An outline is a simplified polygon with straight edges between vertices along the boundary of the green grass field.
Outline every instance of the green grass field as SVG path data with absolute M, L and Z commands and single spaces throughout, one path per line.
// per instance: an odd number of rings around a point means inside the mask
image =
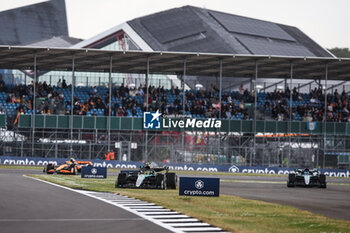
M 4 165 L 0 164 L 0 169 L 17 169 L 32 170 L 36 170 L 41 169 L 42 171 L 43 167 L 44 166 L 27 166 L 11 165 Z
M 160 190 L 118 189 L 114 188 L 116 176 L 109 176 L 106 180 L 90 179 L 83 179 L 78 176 L 38 175 L 30 175 L 34 177 L 73 188 L 95 191 L 111 192 L 137 198 L 141 200 L 148 201 L 199 219 L 232 232 L 313 232 L 317 233 L 324 232 L 350 232 L 350 221 L 338 220 L 315 214 L 292 207 L 259 201 L 251 200 L 229 195 L 220 195 L 220 197 L 196 197 L 178 196 L 178 190 Z
M 177 174 L 182 175 L 199 175 L 197 176 L 204 175 L 210 175 L 229 176 L 266 176 L 283 177 L 287 177 L 286 175 L 268 174 L 264 174 L 244 173 L 240 173 L 220 172 L 211 172 L 193 171 L 175 171 Z M 0 163 L 0 169 L 25 169 L 34 170 L 41 169 L 41 170 L 45 167 L 41 166 L 29 166 L 9 165 L 1 165 Z M 112 168 L 108 168 L 108 172 L 114 172 L 119 173 L 120 169 Z

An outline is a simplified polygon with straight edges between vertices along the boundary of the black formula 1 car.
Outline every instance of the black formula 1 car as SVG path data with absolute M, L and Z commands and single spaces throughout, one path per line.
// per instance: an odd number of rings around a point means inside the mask
M 65 161 L 67 162 L 55 168 L 54 164 L 53 163 L 49 163 L 44 169 L 43 172 L 47 174 L 52 174 L 56 173 L 56 174 L 75 175 L 82 172 L 81 171 L 81 168 L 84 166 L 92 166 L 92 163 L 89 161 L 77 161 L 74 159 L 69 160 L 71 161 Z
M 150 164 L 146 164 L 140 167 L 139 171 L 133 170 L 129 170 L 121 171 L 118 176 L 115 186 L 117 188 L 132 188 L 153 189 L 176 189 L 177 185 L 177 177 L 175 173 L 168 172 L 168 167 L 153 167 L 151 168 Z
M 289 174 L 287 183 L 287 187 L 303 186 L 304 187 L 313 187 L 326 188 L 326 177 L 323 173 L 322 175 L 319 170 L 315 169 L 309 170 L 311 169 L 296 169 L 295 173 L 291 174 Z

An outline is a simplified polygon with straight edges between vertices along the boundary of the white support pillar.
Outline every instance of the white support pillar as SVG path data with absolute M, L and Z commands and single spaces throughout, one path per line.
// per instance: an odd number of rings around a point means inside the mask
M 148 106 L 149 90 L 148 86 L 149 76 L 149 56 L 147 56 L 146 79 L 146 111 L 148 111 Z M 144 161 L 147 162 L 148 160 L 148 132 L 146 129 L 145 136 L 145 144 L 144 157 Z
M 254 161 L 256 158 L 256 129 L 257 111 L 257 87 L 256 89 L 258 74 L 258 61 L 255 61 L 255 77 L 254 88 L 253 88 L 255 96 L 254 97 L 254 114 L 253 131 L 253 156 Z M 252 157 L 250 160 L 250 166 L 252 166 Z
M 73 157 L 73 116 L 74 100 L 74 96 L 75 78 L 75 56 L 76 55 L 72 54 L 72 74 L 71 91 L 71 109 L 70 120 L 70 124 L 71 138 L 70 136 L 71 141 L 70 156 Z
M 222 103 L 222 59 L 220 59 L 219 64 L 219 102 L 220 106 L 219 119 L 221 119 L 222 118 L 221 114 L 222 110 L 221 112 L 222 108 L 221 110 L 222 106 L 221 107 Z
M 219 104 L 220 108 L 219 115 L 219 119 L 223 118 L 222 117 L 222 58 L 220 58 L 219 63 Z M 218 156 L 220 156 L 221 152 L 221 136 L 221 128 L 218 133 Z
M 323 133 L 324 137 L 323 144 L 323 157 L 322 168 L 325 168 L 325 164 L 326 148 L 326 136 L 327 138 L 326 132 L 327 114 L 327 90 L 328 72 L 328 63 L 326 63 L 325 66 L 325 100 L 324 109 L 323 126 Z
M 37 54 L 35 51 L 34 58 L 34 73 L 33 90 L 33 100 L 32 107 L 33 105 L 32 112 L 32 132 L 32 157 L 35 157 L 35 153 L 34 155 L 35 149 L 35 123 L 36 105 L 36 90 L 37 72 Z
M 185 81 L 187 65 L 187 60 L 185 56 L 184 61 L 184 66 L 182 82 L 182 87 L 183 93 L 182 97 L 183 101 L 182 99 L 183 105 L 183 117 L 182 117 L 184 121 L 184 117 L 185 101 Z M 182 151 L 184 157 L 185 155 L 185 130 L 183 127 L 182 132 Z
M 110 56 L 109 73 L 109 97 L 108 114 L 108 144 L 107 149 L 108 147 L 108 152 L 111 152 L 110 148 L 111 140 L 111 121 L 112 103 L 112 97 L 111 99 L 112 91 L 112 79 L 113 57 L 112 53 Z
M 291 62 L 290 67 L 290 86 L 289 88 L 290 92 L 290 96 L 289 113 L 289 125 L 288 129 L 289 133 L 289 146 L 288 163 L 288 167 L 290 167 L 291 153 L 291 138 L 292 130 L 291 132 L 292 122 L 292 114 L 293 102 L 292 95 L 293 73 L 293 62 Z

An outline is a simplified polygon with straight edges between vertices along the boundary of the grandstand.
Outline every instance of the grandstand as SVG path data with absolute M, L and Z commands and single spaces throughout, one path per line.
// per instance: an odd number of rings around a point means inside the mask
M 9 153 L 50 157 L 75 155 L 80 158 L 102 158 L 106 151 L 117 150 L 120 160 L 124 157 L 134 160 L 151 159 L 157 161 L 216 163 L 234 163 L 252 165 L 286 166 L 317 165 L 325 167 L 334 166 L 347 166 L 347 154 L 334 156 L 335 153 L 346 153 L 348 146 L 348 122 L 347 105 L 340 106 L 338 102 L 347 103 L 348 94 L 342 93 L 328 94 L 320 88 L 307 94 L 298 92 L 291 78 L 285 91 L 263 92 L 245 90 L 226 92 L 215 86 L 208 90 L 185 90 L 184 85 L 170 89 L 140 85 L 131 90 L 126 85 L 103 87 L 73 87 L 62 83 L 44 88 L 44 84 L 39 81 L 34 87 L 26 86 L 20 88 L 14 85 L 15 93 L 9 85 L 4 95 L 7 99 L 12 94 L 35 91 L 36 111 L 23 107 L 23 113 L 19 112 L 17 121 L 8 115 L 8 120 L 16 121 L 13 130 L 26 138 L 13 142 L 6 142 Z M 218 73 L 221 81 L 224 73 L 232 77 L 235 72 L 250 71 L 257 79 L 259 73 L 272 77 L 275 72 L 298 79 L 305 77 L 304 72 L 306 66 L 311 74 L 328 77 L 328 74 L 334 80 L 346 79 L 349 72 L 349 59 L 293 57 L 292 62 L 290 57 L 272 56 L 258 56 L 214 54 L 123 51 L 111 51 L 79 49 L 55 49 L 20 47 L 1 47 L 0 52 L 4 58 L 0 68 L 27 69 L 35 63 L 34 67 L 40 67 L 43 71 L 49 67 L 52 70 L 70 70 L 74 78 L 74 72 L 89 72 L 101 70 L 109 74 L 111 84 L 113 73 L 143 73 L 147 84 L 150 70 L 156 73 L 179 74 L 202 75 L 205 70 L 212 74 Z M 222 127 L 218 130 L 182 129 L 176 128 L 165 131 L 150 131 L 143 129 L 141 117 L 144 111 L 154 111 L 158 109 L 165 115 L 196 118 L 215 118 L 222 119 Z M 51 112 L 49 101 L 55 98 L 63 101 L 63 108 L 55 106 Z M 87 100 L 89 105 L 83 114 L 80 103 Z M 328 155 L 324 153 L 325 140 L 329 141 Z M 5 103 L 13 110 L 19 103 Z M 305 105 L 304 114 L 297 110 L 299 105 Z M 229 66 L 234 62 L 239 63 L 239 69 Z M 326 112 L 328 122 L 319 114 Z M 342 118 L 331 117 L 330 112 L 337 114 Z M 288 70 L 284 69 L 286 64 L 294 69 Z M 30 99 L 30 93 L 21 99 Z M 227 105 L 234 106 L 227 112 Z M 149 65 L 151 58 L 155 68 Z M 196 69 L 199 61 L 202 69 Z M 136 147 L 131 148 L 131 143 L 136 143 Z M 339 162 L 337 157 L 346 158 Z M 270 110 L 266 103 L 272 103 Z M 213 62 L 217 64 L 217 68 L 213 68 Z M 118 103 L 119 110 L 113 108 Z M 275 112 L 274 107 L 279 108 L 279 112 Z M 34 80 L 38 78 L 34 71 Z M 316 112 L 308 112 L 309 108 Z M 203 106 L 202 112 L 197 111 Z M 327 99 L 327 109 L 324 108 Z M 118 142 L 115 149 L 114 142 Z
M 180 97 L 181 90 L 177 88 L 167 89 L 149 86 L 150 98 L 148 102 L 150 109 L 154 110 L 159 109 L 163 115 L 180 115 L 193 116 L 197 118 L 218 118 L 238 120 L 247 119 L 253 119 L 244 105 L 254 103 L 254 97 L 248 90 L 236 91 L 224 91 L 221 96 L 223 103 L 220 115 L 220 106 L 216 104 L 219 102 L 219 91 L 215 86 L 210 90 L 189 90 L 185 92 L 186 99 L 185 108 L 185 113 L 183 113 L 183 103 Z M 292 90 L 276 90 L 273 92 L 261 92 L 257 94 L 257 110 L 263 113 L 258 120 L 266 119 L 280 120 L 288 120 L 289 116 L 290 95 L 292 94 L 293 101 L 292 106 L 292 120 L 297 121 L 322 121 L 324 114 L 324 107 L 325 98 L 323 92 L 320 88 L 311 91 L 311 93 L 299 93 L 296 87 Z M 108 116 L 108 103 L 109 99 L 108 88 L 103 86 L 93 87 L 84 86 L 75 88 L 73 111 L 73 115 L 102 116 Z M 145 110 L 143 103 L 144 95 L 146 92 L 146 87 L 142 86 L 131 89 L 123 85 L 121 86 L 112 88 L 112 116 L 138 117 L 142 117 Z M 38 83 L 38 89 L 44 89 L 38 96 L 44 101 L 44 104 L 36 103 L 40 105 L 35 114 L 64 114 L 71 111 L 71 101 L 72 97 L 71 90 L 68 86 L 64 88 L 61 87 L 48 85 L 44 88 L 42 83 Z M 0 92 L 0 101 L 3 109 L 7 114 L 8 117 L 13 118 L 18 111 L 24 114 L 32 114 L 32 109 L 31 98 L 29 94 L 32 90 L 33 86 L 19 86 L 17 85 L 4 91 Z M 327 121 L 338 122 L 350 122 L 350 115 L 348 103 L 349 99 L 348 95 L 344 90 L 341 94 L 336 91 L 327 95 L 328 104 L 332 107 L 328 109 Z
M 10 140 L 2 140 L 0 154 L 6 155 L 42 157 L 65 157 L 74 156 L 81 159 L 103 159 L 106 152 L 115 151 L 119 160 L 147 160 L 169 162 L 222 164 L 227 163 L 233 164 L 292 167 L 302 166 L 343 168 L 349 166 L 350 105 L 347 82 L 350 72 L 350 60 L 336 58 L 296 28 L 288 26 L 187 6 L 132 20 L 117 26 L 90 39 L 77 43 L 71 48 L 53 48 L 55 43 L 77 42 L 55 38 L 32 43 L 33 47 L 0 46 L 0 69 L 13 71 L 2 75 L 5 81 L 0 81 L 0 106 L 5 115 L 0 116 L 0 125 L 7 130 L 0 135 L 4 138 L 14 133 Z M 165 130 L 144 130 L 142 122 L 143 112 L 160 110 L 164 117 L 200 119 L 216 118 L 222 121 L 221 129 L 176 128 Z M 161 19 L 165 25 L 155 25 Z M 170 33 L 166 27 L 173 29 Z

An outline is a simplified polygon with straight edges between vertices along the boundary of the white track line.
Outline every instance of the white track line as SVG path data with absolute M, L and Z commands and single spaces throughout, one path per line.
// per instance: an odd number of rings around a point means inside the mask
M 152 213 L 157 212 L 169 212 L 172 210 L 168 209 L 166 209 L 159 207 L 161 208 L 153 209 L 145 208 L 147 209 L 143 208 L 137 208 L 136 210 L 140 212 L 148 212 Z
M 192 222 L 201 222 L 197 219 L 193 218 L 183 218 L 181 219 L 159 219 L 160 221 L 168 223 L 177 223 L 181 222 L 179 223 L 183 222 L 181 223 Z
M 167 212 L 151 211 L 152 212 L 147 211 L 149 212 L 142 212 L 143 214 L 148 215 L 164 215 L 162 216 L 167 215 L 167 216 L 170 215 L 178 215 L 181 213 L 175 212 L 171 212 L 173 211 Z
M 75 190 L 71 188 L 66 187 L 61 185 L 55 184 L 47 181 L 41 180 L 33 177 L 25 176 L 24 174 L 25 177 L 36 180 L 42 182 L 58 187 L 62 188 L 88 196 L 92 198 L 97 199 L 101 201 L 105 202 L 118 207 L 134 214 L 151 222 L 164 228 L 176 233 L 183 233 L 183 231 L 176 229 L 172 227 L 167 224 L 162 223 L 161 221 L 157 221 L 157 220 L 151 217 L 141 214 L 135 210 L 133 210 L 117 204 L 113 202 L 105 200 L 99 197 L 95 196 L 94 197 L 91 193 L 93 192 L 88 192 L 80 190 Z
M 141 218 L 127 218 L 129 219 L 123 218 L 115 218 L 110 219 L 106 218 L 107 219 L 0 219 L 0 222 L 63 222 L 72 221 L 70 222 L 79 221 L 145 221 L 145 219 Z
M 153 203 L 144 203 L 136 204 L 138 203 L 134 203 L 130 204 L 124 204 L 124 206 L 157 206 Z
M 216 227 L 210 225 L 210 224 L 201 222 L 197 219 L 190 217 L 169 209 L 166 209 L 153 203 L 146 202 L 133 198 L 116 194 L 95 192 L 91 191 L 77 190 L 53 183 L 32 177 L 24 175 L 25 177 L 62 188 L 96 199 L 115 206 L 132 213 L 142 218 L 133 218 L 129 220 L 147 220 L 168 230 L 176 233 L 193 232 L 191 231 L 201 232 L 210 232 L 208 231 L 217 232 L 221 232 L 223 229 Z M 120 221 L 117 219 L 97 219 L 92 221 Z M 76 221 L 90 221 L 82 219 L 83 220 L 76 219 Z M 51 220 L 54 221 L 65 221 L 58 218 L 58 220 Z M 130 219 L 123 219 L 124 221 Z M 44 221 L 46 219 L 41 219 Z
M 164 207 L 158 206 L 144 206 L 140 207 L 128 207 L 131 209 L 140 209 L 141 208 L 147 210 L 159 210 L 157 209 L 161 210 L 165 208 Z
M 171 215 L 167 216 L 153 216 L 154 219 L 164 219 L 179 218 L 189 218 L 189 216 L 185 215 Z
M 212 231 L 210 232 L 216 231 L 218 232 L 222 230 L 222 229 L 215 227 L 187 227 L 189 228 L 183 227 L 185 228 L 177 228 L 177 229 L 182 231 L 185 232 L 194 232 L 192 231 L 196 232 L 201 231 L 207 232 Z
M 185 227 L 189 226 L 194 227 L 206 226 L 210 226 L 210 224 L 206 223 L 198 222 L 200 223 L 170 223 L 168 224 L 174 227 L 181 227 L 181 226 Z

